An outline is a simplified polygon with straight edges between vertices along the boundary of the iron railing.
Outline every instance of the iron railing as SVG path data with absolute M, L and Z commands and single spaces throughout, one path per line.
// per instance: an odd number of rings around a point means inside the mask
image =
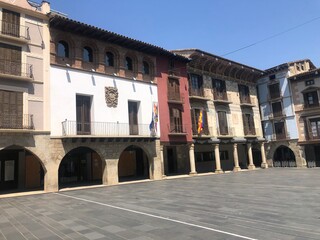
M 152 136 L 152 137 L 156 136 L 155 130 L 149 128 L 150 124 L 135 124 L 133 125 L 128 123 L 110 122 L 79 122 L 66 120 L 62 122 L 62 132 L 63 136 L 87 135 L 98 136 L 118 136 L 122 137 L 135 136 Z
M 200 129 L 198 128 L 198 124 L 192 124 L 192 130 L 193 136 L 211 136 L 213 132 L 211 127 L 207 127 L 209 126 L 206 124 L 204 125 L 202 129 Z
M 28 40 L 30 39 L 29 28 L 29 27 L 21 25 L 19 25 L 5 21 L 0 21 L 1 29 L 1 34 L 6 35 L 13 37 L 20 38 Z
M 287 133 L 274 134 L 276 133 L 272 134 L 272 140 L 285 140 L 290 139 L 290 133 L 287 132 Z
M 320 106 L 318 102 L 317 103 L 311 104 L 306 103 L 303 105 L 303 109 L 307 109 L 318 108 Z
M 17 76 L 29 78 L 33 78 L 33 66 L 30 64 L 18 62 L 11 61 L 6 59 L 0 59 L 0 74 L 5 74 L 15 76 Z
M 224 92 L 214 91 L 213 92 L 214 100 L 222 101 L 226 101 L 230 100 L 228 99 L 228 95 L 227 92 L 223 91 Z
M 190 89 L 189 87 L 189 96 L 191 96 L 204 97 L 204 92 L 203 88 L 200 88 L 196 89 L 191 87 Z
M 217 131 L 218 136 L 222 137 L 225 136 L 234 136 L 234 128 L 226 127 L 219 127 L 218 126 Z
M 5 113 L 0 115 L 0 129 L 34 129 L 33 115 L 31 114 L 5 114 Z
M 317 128 L 317 130 L 316 128 L 314 132 L 313 130 L 309 128 L 308 131 L 307 140 L 319 140 L 320 138 L 320 129 Z
M 244 126 L 244 135 L 247 136 L 251 135 L 252 136 L 256 136 L 258 131 L 258 129 L 256 128 L 251 128 L 246 126 L 245 128 Z
M 251 104 L 251 99 L 249 95 L 240 95 L 240 103 L 245 104 Z
M 168 124 L 168 128 L 169 134 L 186 134 L 187 132 L 186 127 L 187 129 L 187 126 L 182 124 Z
M 267 98 L 269 101 L 281 98 L 282 96 L 281 92 L 269 92 L 267 96 Z

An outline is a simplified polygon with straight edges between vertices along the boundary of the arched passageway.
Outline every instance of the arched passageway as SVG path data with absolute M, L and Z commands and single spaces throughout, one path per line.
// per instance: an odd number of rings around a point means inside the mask
M 39 158 L 34 154 L 28 150 L 24 148 L 17 146 L 11 146 L 0 151 L 0 191 L 14 192 L 18 192 L 34 190 L 44 190 L 44 179 L 45 171 L 43 167 Z
M 128 147 L 121 153 L 118 164 L 118 170 L 119 182 L 128 181 L 130 181 L 142 179 L 150 179 L 149 160 L 145 152 L 141 148 L 132 145 Z
M 102 178 L 103 166 L 101 158 L 95 151 L 89 148 L 85 147 L 79 147 L 68 152 L 62 160 L 59 167 L 59 188 L 87 185 L 102 184 Z
M 296 167 L 296 159 L 294 154 L 292 150 L 288 147 L 284 146 L 281 146 L 276 149 L 276 150 L 273 157 L 273 166 L 276 167 Z

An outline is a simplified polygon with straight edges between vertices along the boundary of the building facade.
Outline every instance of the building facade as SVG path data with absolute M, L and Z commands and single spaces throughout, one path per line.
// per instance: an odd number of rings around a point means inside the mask
M 253 169 L 257 166 L 267 168 L 264 152 L 264 140 L 261 126 L 256 88 L 256 80 L 264 73 L 260 70 L 237 63 L 197 49 L 175 50 L 174 52 L 192 59 L 188 64 L 188 73 L 189 87 L 188 91 L 190 100 L 192 124 L 191 124 L 195 160 L 196 164 L 195 169 L 196 172 L 214 172 L 218 173 L 226 171 L 238 171 L 242 169 Z
M 301 73 L 289 78 L 290 83 L 292 91 L 293 101 L 295 108 L 295 113 L 297 121 L 298 131 L 298 144 L 301 150 L 302 154 L 306 161 L 306 167 L 320 167 L 320 108 L 319 99 L 320 79 L 319 72 L 320 74 L 320 69 L 314 69 L 306 72 Z
M 295 106 L 293 100 L 294 95 L 288 78 L 315 68 L 310 60 L 302 60 L 300 61 L 290 62 L 265 70 L 265 75 L 258 80 L 258 88 L 261 118 L 265 137 L 267 141 L 266 146 L 266 152 L 268 164 L 275 167 L 303 167 L 307 165 L 303 155 L 303 151 L 298 144 L 299 132 L 297 125 L 298 120 L 295 111 Z
M 0 106 L 0 190 L 23 189 L 43 189 L 44 185 L 46 169 L 46 165 L 49 158 L 45 150 L 48 142 L 50 126 L 49 113 L 50 108 L 49 103 L 49 44 L 48 14 L 50 11 L 50 5 L 45 1 L 40 4 L 32 4 L 25 0 L 10 1 L 6 0 L 0 0 Z

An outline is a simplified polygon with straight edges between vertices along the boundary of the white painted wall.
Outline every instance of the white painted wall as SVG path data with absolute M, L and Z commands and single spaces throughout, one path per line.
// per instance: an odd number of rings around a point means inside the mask
M 128 101 L 135 101 L 139 102 L 138 119 L 138 124 L 150 124 L 152 118 L 153 102 L 158 102 L 157 89 L 157 85 L 148 83 L 120 78 L 116 76 L 108 76 L 92 72 L 88 72 L 55 66 L 51 66 L 50 70 L 51 78 L 50 92 L 51 92 L 51 136 L 62 136 L 62 122 L 66 120 L 76 121 L 76 95 L 86 95 L 92 97 L 91 116 L 91 122 L 111 122 L 128 123 Z M 105 86 L 113 87 L 117 87 L 119 95 L 118 100 L 118 106 L 114 108 L 107 107 L 105 99 Z M 159 138 L 160 128 L 160 122 L 157 123 L 158 127 L 157 135 Z

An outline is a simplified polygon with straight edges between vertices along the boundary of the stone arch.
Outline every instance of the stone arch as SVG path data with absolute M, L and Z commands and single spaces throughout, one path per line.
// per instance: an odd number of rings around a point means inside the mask
M 59 163 L 58 176 L 59 188 L 67 186 L 91 185 L 94 184 L 102 184 L 105 162 L 99 153 L 89 146 L 83 146 L 74 146 L 69 149 L 65 149 L 65 154 Z
M 272 158 L 274 168 L 275 167 L 295 167 L 297 166 L 296 161 L 297 157 L 294 152 L 294 149 L 291 148 L 290 145 L 287 146 L 283 144 L 279 144 L 276 148 L 273 149 Z
M 127 145 L 120 150 L 122 150 L 119 156 L 118 163 L 118 173 L 119 181 L 127 181 L 139 179 L 150 179 L 152 175 L 153 158 L 148 150 L 140 144 L 132 143 Z
M 45 163 L 33 150 L 23 146 L 14 144 L 0 149 L 0 168 L 3 174 L 0 174 L 0 188 L 1 190 L 5 189 L 9 190 L 18 189 L 18 191 L 22 191 L 34 189 L 44 189 L 45 182 L 44 184 L 45 175 L 47 172 L 47 168 Z

